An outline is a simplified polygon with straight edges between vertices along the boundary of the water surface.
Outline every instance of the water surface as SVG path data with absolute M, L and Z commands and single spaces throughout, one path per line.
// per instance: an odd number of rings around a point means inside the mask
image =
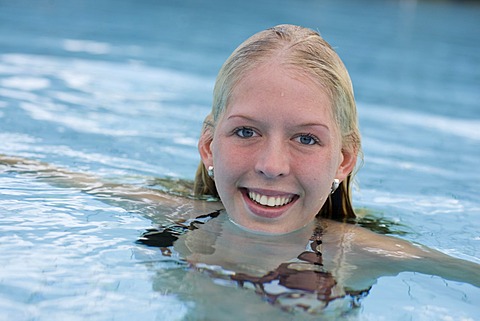
M 480 69 L 480 7 L 476 3 L 423 1 L 242 1 L 237 3 L 186 1 L 180 3 L 163 1 L 19 1 L 0 1 L 0 153 L 44 161 L 69 170 L 94 174 L 106 181 L 125 184 L 146 185 L 154 177 L 192 178 L 199 160 L 195 147 L 203 118 L 208 113 L 214 79 L 221 64 L 239 43 L 258 30 L 280 23 L 294 23 L 317 29 L 337 50 L 348 67 L 355 86 L 364 144 L 365 164 L 358 175 L 360 188 L 355 195 L 356 206 L 397 225 L 390 227 L 399 237 L 426 245 L 453 256 L 480 263 L 480 203 L 478 196 L 480 177 L 477 161 L 480 154 Z M 54 186 L 38 178 L 38 173 L 21 174 L 1 169 L 0 174 L 0 300 L 1 320 L 160 320 L 249 319 L 289 320 L 293 316 L 263 302 L 252 293 L 213 283 L 209 277 L 163 258 L 157 250 L 134 243 L 149 226 L 156 206 L 107 200 L 83 193 L 78 188 Z M 480 320 L 479 289 L 470 285 L 409 272 L 379 279 L 351 320 Z M 197 289 L 208 289 L 208 295 L 198 295 Z

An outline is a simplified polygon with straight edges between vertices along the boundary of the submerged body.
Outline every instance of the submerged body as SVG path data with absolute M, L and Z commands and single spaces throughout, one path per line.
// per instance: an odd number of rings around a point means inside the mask
M 394 275 L 408 271 L 438 276 L 448 280 L 468 283 L 480 288 L 480 269 L 478 264 L 449 256 L 440 252 L 393 237 L 378 234 L 357 225 L 338 222 L 318 217 L 308 225 L 289 233 L 281 234 L 256 233 L 241 227 L 228 217 L 221 203 L 176 196 L 158 191 L 140 187 L 101 182 L 98 178 L 84 173 L 72 172 L 41 162 L 14 157 L 0 156 L 0 163 L 6 172 L 26 173 L 56 186 L 80 189 L 104 202 L 121 206 L 136 204 L 137 208 L 146 207 L 145 215 L 158 227 L 141 238 L 144 243 L 160 247 L 165 255 L 175 257 L 187 263 L 196 270 L 205 271 L 213 279 L 228 280 L 227 286 L 253 287 L 258 294 L 287 310 L 307 310 L 313 313 L 320 313 L 329 306 L 336 310 L 339 301 L 342 313 L 355 307 L 358 302 L 381 277 Z M 174 231 L 166 243 L 150 243 L 144 240 L 167 230 Z M 292 292 L 297 299 L 290 301 Z M 279 299 L 285 296 L 290 297 L 287 301 Z M 152 213 L 152 204 L 157 208 Z M 319 290 L 328 290 L 327 294 Z M 321 259 L 316 255 L 321 253 Z
M 160 247 L 164 255 L 176 257 L 188 263 L 195 269 L 208 274 L 216 283 L 234 287 L 251 288 L 259 295 L 269 302 L 289 311 L 304 310 L 315 314 L 332 313 L 332 309 L 341 314 L 349 312 L 360 306 L 361 301 L 381 277 L 398 275 L 403 272 L 416 272 L 429 275 L 436 275 L 449 280 L 468 283 L 480 287 L 479 264 L 454 258 L 437 251 L 393 237 L 378 234 L 356 225 L 338 222 L 327 219 L 318 219 L 301 229 L 287 234 L 275 234 L 253 233 L 237 225 L 221 210 L 199 218 L 188 220 L 181 224 L 169 224 L 147 232 L 140 238 L 140 242 L 152 246 Z

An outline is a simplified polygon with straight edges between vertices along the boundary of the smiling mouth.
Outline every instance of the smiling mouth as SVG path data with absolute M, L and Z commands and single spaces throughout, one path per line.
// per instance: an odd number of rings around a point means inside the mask
M 294 195 L 284 196 L 269 196 L 261 194 L 251 191 L 250 190 L 247 194 L 250 200 L 254 201 L 254 202 L 263 206 L 272 207 L 279 207 L 284 206 L 292 202 L 295 196 Z

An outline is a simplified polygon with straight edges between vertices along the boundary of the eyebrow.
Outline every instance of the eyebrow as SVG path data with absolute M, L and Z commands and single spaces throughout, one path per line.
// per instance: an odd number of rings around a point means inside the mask
M 330 131 L 330 129 L 326 124 L 313 122 L 308 122 L 306 123 L 302 123 L 298 125 L 293 126 L 296 127 L 322 127 L 329 131 Z M 244 115 L 235 114 L 227 117 L 227 120 L 230 120 L 236 118 L 241 118 L 255 123 L 259 123 L 262 122 L 251 117 Z

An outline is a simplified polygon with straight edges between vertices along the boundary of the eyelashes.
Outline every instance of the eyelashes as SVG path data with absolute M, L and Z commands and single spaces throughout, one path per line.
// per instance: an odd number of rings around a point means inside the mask
M 238 127 L 232 132 L 236 135 L 241 138 L 250 138 L 255 136 L 259 136 L 257 132 L 253 129 L 248 127 Z
M 321 140 L 315 135 L 311 133 L 301 133 L 294 135 L 292 139 L 302 145 L 322 145 Z M 240 138 L 245 139 L 261 136 L 256 130 L 250 127 L 242 126 L 234 129 L 233 134 Z
M 308 134 L 300 134 L 295 137 L 296 140 L 300 143 L 304 145 L 311 145 L 320 144 L 320 141 L 318 137 L 310 133 L 306 133 Z

